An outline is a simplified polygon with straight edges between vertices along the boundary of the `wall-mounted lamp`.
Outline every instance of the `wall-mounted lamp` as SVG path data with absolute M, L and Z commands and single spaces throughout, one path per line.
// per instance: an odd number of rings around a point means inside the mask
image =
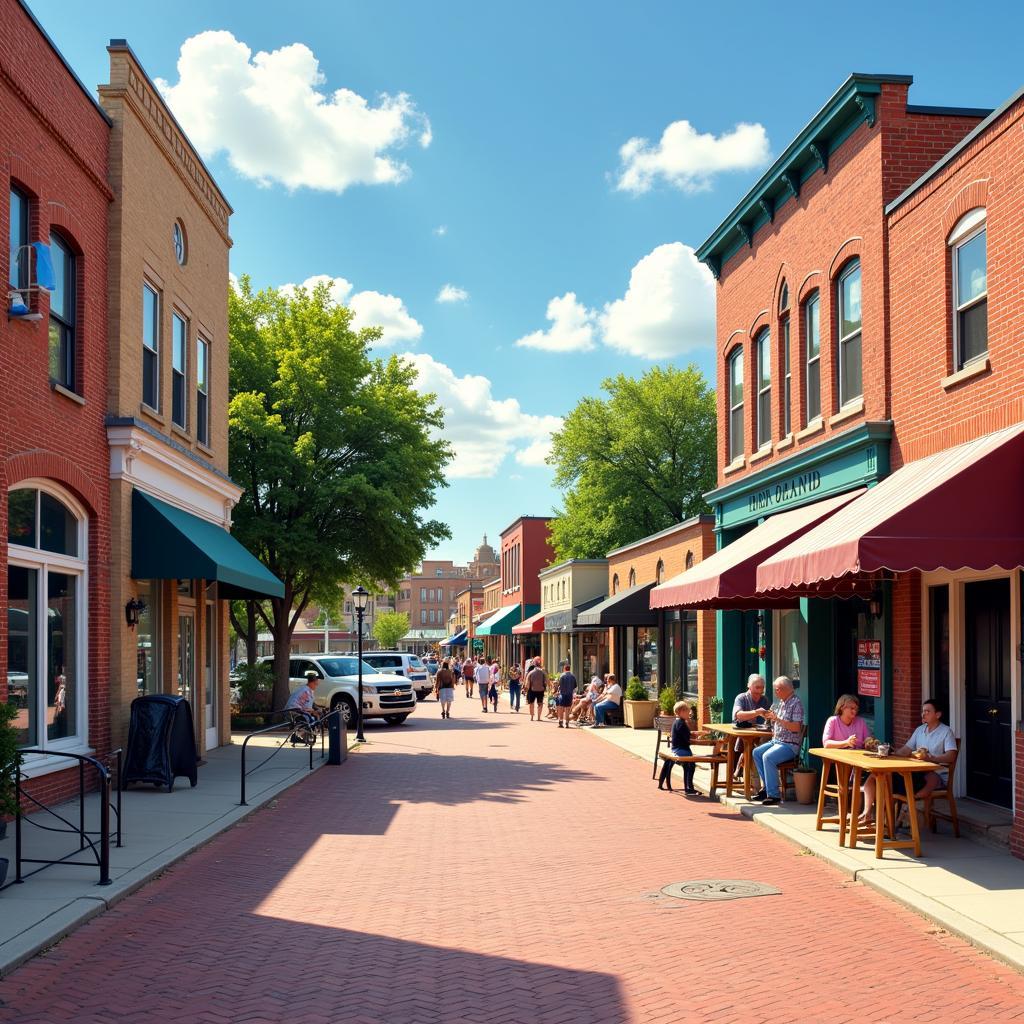
M 125 616 L 128 627 L 133 629 L 139 624 L 141 613 L 146 610 L 148 606 L 143 600 L 136 598 L 132 598 L 125 604 Z

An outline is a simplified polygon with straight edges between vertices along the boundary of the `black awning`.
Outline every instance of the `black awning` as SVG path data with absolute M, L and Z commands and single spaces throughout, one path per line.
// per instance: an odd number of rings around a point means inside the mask
M 583 628 L 597 628 L 617 626 L 658 626 L 658 613 L 649 607 L 650 593 L 655 584 L 651 583 L 635 586 L 611 596 L 578 615 L 576 626 Z

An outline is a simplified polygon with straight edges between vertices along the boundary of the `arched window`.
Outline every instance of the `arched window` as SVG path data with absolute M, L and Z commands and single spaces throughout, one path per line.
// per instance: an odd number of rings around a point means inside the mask
M 54 275 L 55 286 L 50 296 L 49 339 L 49 370 L 51 379 L 69 390 L 75 391 L 77 289 L 76 258 L 70 247 L 59 235 L 50 234 L 50 252 Z
M 743 345 L 738 345 L 729 357 L 727 374 L 729 415 L 728 428 L 728 450 L 730 463 L 744 454 L 743 377 Z
M 780 322 L 779 327 L 780 342 L 782 351 L 783 385 L 782 401 L 783 409 L 783 436 L 788 436 L 792 431 L 791 398 L 791 366 L 790 333 L 789 297 L 788 284 L 784 281 L 780 292 L 779 307 Z
M 953 351 L 956 370 L 987 354 L 987 264 L 986 209 L 979 207 L 970 211 L 960 219 L 950 235 L 949 242 L 951 256 L 953 311 Z
M 87 521 L 84 513 L 69 495 L 47 481 L 24 481 L 8 493 L 8 694 L 18 711 L 14 724 L 20 746 L 59 749 L 87 741 L 87 654 L 84 616 L 87 587 Z
M 688 570 L 692 568 L 694 563 L 694 559 L 693 552 L 689 551 L 686 556 L 685 565 L 685 569 Z
M 612 581 L 612 591 L 611 591 L 613 595 L 617 593 L 619 588 L 619 578 L 618 574 L 614 574 Z
M 664 564 L 663 560 L 659 560 L 657 564 L 656 571 L 656 584 L 661 584 L 663 580 L 664 570 Z
M 861 296 L 861 269 L 859 260 L 851 260 L 840 275 L 836 285 L 838 350 L 837 357 L 839 393 L 839 406 L 844 406 L 860 397 L 863 393 L 862 382 L 862 319 Z
M 820 326 L 820 295 L 816 290 L 804 303 L 804 328 L 806 341 L 805 352 L 805 425 L 821 416 Z
M 631 568 L 629 573 L 628 580 L 628 587 L 633 588 L 636 584 L 636 574 L 635 569 Z
M 766 328 L 759 333 L 755 342 L 757 365 L 757 388 L 756 425 L 757 447 L 761 449 L 771 444 L 772 437 L 771 422 L 771 357 L 770 350 L 771 344 L 770 331 Z

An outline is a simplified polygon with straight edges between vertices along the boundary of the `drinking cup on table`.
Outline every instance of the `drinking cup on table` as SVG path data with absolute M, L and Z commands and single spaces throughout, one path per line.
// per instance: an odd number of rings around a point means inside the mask
M 890 752 L 890 744 L 886 743 L 880 743 L 877 748 L 877 752 L 879 756 L 884 757 L 888 756 Z

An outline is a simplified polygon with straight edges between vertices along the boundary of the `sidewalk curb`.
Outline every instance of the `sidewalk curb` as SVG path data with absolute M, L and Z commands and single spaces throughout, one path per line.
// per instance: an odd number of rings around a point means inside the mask
M 5 977 L 28 960 L 58 943 L 79 927 L 137 891 L 180 861 L 264 807 L 282 793 L 303 782 L 326 765 L 326 760 L 317 760 L 312 770 L 302 768 L 291 778 L 251 799 L 244 808 L 237 804 L 220 818 L 175 843 L 139 866 L 130 869 L 112 883 L 110 895 L 99 895 L 103 891 L 97 887 L 97 896 L 76 897 L 41 921 L 8 940 L 0 951 L 0 980 Z M 4 898 L 0 893 L 0 908 Z

